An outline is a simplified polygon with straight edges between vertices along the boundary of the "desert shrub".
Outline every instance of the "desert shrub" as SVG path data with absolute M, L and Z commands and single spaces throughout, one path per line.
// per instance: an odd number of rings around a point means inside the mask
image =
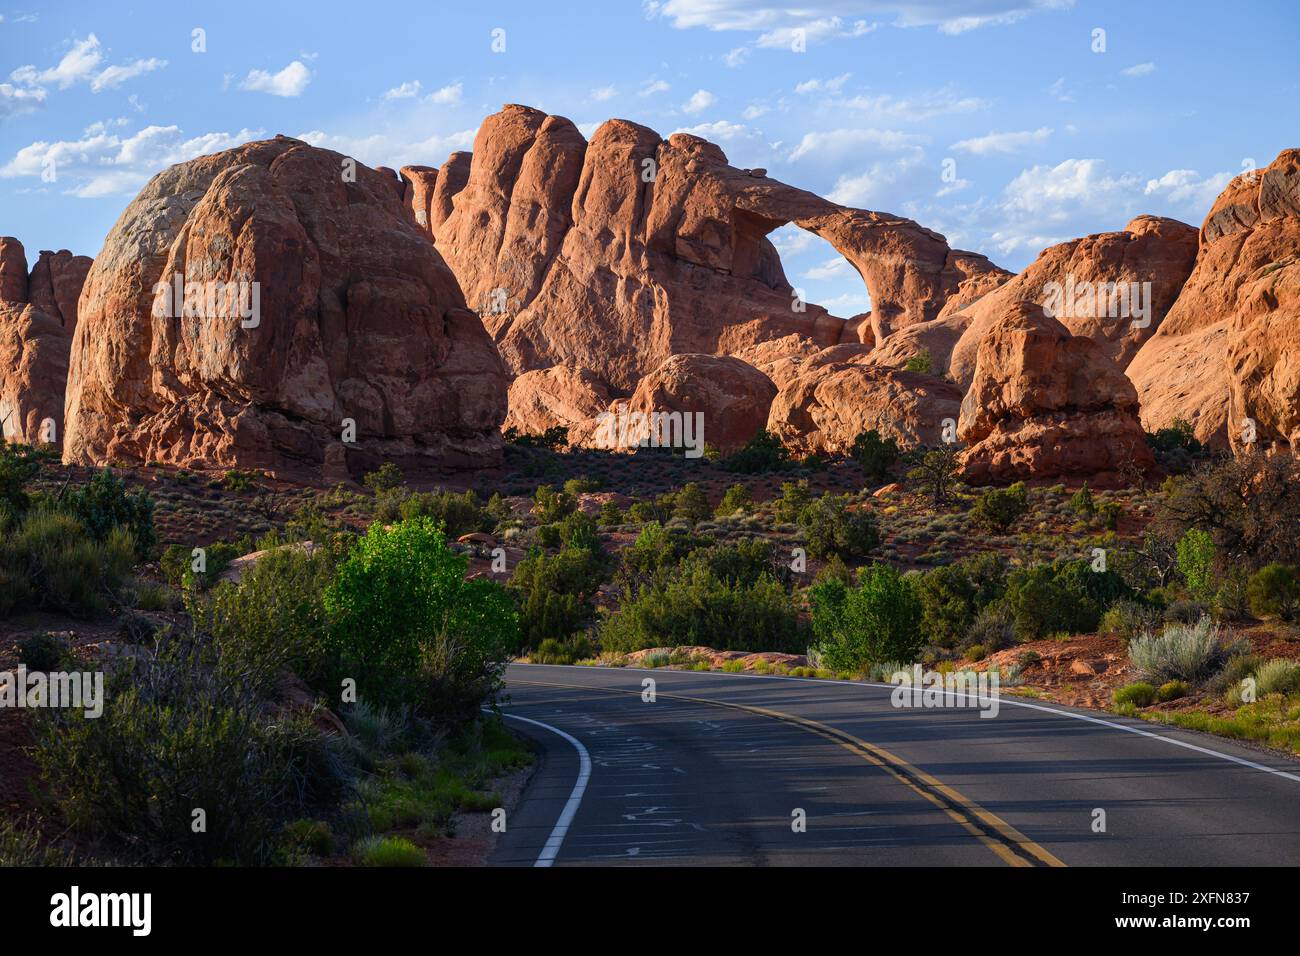
M 1147 682 L 1142 681 L 1132 683 L 1116 689 L 1113 695 L 1114 702 L 1117 706 L 1130 705 L 1137 707 L 1145 707 L 1155 702 L 1157 694 L 1156 688 Z
M 1300 522 L 1300 461 L 1289 455 L 1268 455 L 1256 450 L 1242 455 L 1203 464 L 1189 474 L 1170 482 L 1157 513 L 1157 522 L 1179 536 L 1192 527 L 1210 533 L 1221 561 L 1255 568 L 1274 562 L 1300 564 L 1300 535 L 1295 534 Z
M 502 587 L 485 579 L 464 580 L 467 558 L 450 550 L 442 530 L 429 518 L 416 518 L 386 528 L 374 523 L 339 566 L 335 579 L 325 591 L 325 607 L 331 618 L 328 642 L 345 673 L 357 681 L 358 695 L 388 706 L 408 705 L 415 709 L 450 717 L 471 716 L 481 701 L 498 687 L 507 656 L 518 645 L 518 618 L 512 601 Z
M 1129 646 L 1130 661 L 1143 677 L 1154 682 L 1181 680 L 1194 684 L 1205 680 L 1221 669 L 1232 654 L 1233 648 L 1222 640 L 1220 629 L 1206 616 L 1193 625 L 1168 625 L 1161 634 L 1145 633 L 1134 639 Z
M 624 591 L 634 593 L 644 587 L 660 585 L 666 581 L 667 577 L 691 551 L 707 545 L 707 539 L 682 532 L 671 530 L 656 522 L 646 523 L 633 543 L 621 551 L 619 567 L 614 582 Z
M 929 495 L 935 507 L 945 505 L 950 499 L 959 474 L 960 468 L 955 450 L 950 447 L 925 453 L 911 470 L 907 474 L 908 479 L 916 483 L 920 490 Z
M 252 488 L 253 476 L 250 472 L 233 469 L 229 469 L 222 474 L 221 481 L 222 486 L 226 491 L 241 492 Z
M 921 607 L 910 582 L 888 564 L 874 564 L 861 569 L 856 587 L 847 587 L 835 579 L 829 579 L 809 588 L 813 628 L 819 652 L 828 667 L 838 670 L 858 671 L 869 665 L 889 661 L 912 661 L 921 649 Z
M 565 493 L 576 499 L 581 494 L 594 492 L 599 490 L 603 487 L 603 483 L 600 479 L 583 476 L 571 478 L 565 481 L 563 488 Z
M 384 837 L 375 835 L 362 838 L 353 846 L 352 853 L 353 862 L 358 866 L 373 867 L 422 867 L 428 864 L 426 852 L 407 839 L 399 837 Z
M 302 547 L 286 546 L 271 551 L 246 570 L 237 583 L 224 582 L 206 594 L 190 592 L 186 603 L 197 628 L 215 639 L 224 657 L 258 678 L 268 688 L 284 669 L 292 672 L 318 691 L 337 691 L 341 665 L 329 640 L 329 620 L 324 604 L 324 593 L 334 578 L 334 563 L 323 547 L 309 554 Z
M 1028 494 L 1023 482 L 1017 482 L 1006 489 L 991 489 L 983 493 L 977 501 L 971 512 L 971 518 L 987 529 L 1003 534 L 1010 529 L 1013 524 L 1029 510 Z
M 904 368 L 906 371 L 926 374 L 931 374 L 933 367 L 933 360 L 931 354 L 928 350 L 923 349 L 916 354 L 910 357 L 905 363 Z
M 1276 616 L 1284 620 L 1293 620 L 1300 609 L 1300 577 L 1297 573 L 1296 568 L 1278 563 L 1272 563 L 1261 568 L 1249 579 L 1248 592 L 1251 609 L 1257 614 Z
M 1254 672 L 1257 696 L 1261 698 L 1269 694 L 1278 693 L 1286 695 L 1300 692 L 1300 662 L 1288 659 L 1276 658 L 1259 665 Z
M 27 445 L 9 443 L 0 438 L 0 510 L 5 510 L 14 517 L 19 517 L 26 511 L 30 503 L 27 487 L 40 472 L 41 462 L 50 456 Z
M 1215 590 L 1214 572 L 1215 556 L 1214 541 L 1208 532 L 1194 528 L 1186 530 L 1176 546 L 1179 571 L 1183 576 L 1189 592 L 1198 600 L 1209 601 L 1213 597 Z
M 64 670 L 72 660 L 70 649 L 66 640 L 54 634 L 44 633 L 21 638 L 15 642 L 19 660 L 29 671 L 46 672 Z
M 604 527 L 618 526 L 624 523 L 625 517 L 623 510 L 615 501 L 609 500 L 602 504 L 598 519 L 600 525 Z
M 1176 418 L 1170 427 L 1159 429 L 1153 434 L 1147 434 L 1147 442 L 1160 465 L 1173 474 L 1181 474 L 1187 472 L 1204 453 L 1204 448 L 1194 436 L 1194 429 L 1185 419 Z
M 848 454 L 859 464 L 868 480 L 879 481 L 884 480 L 899 457 L 899 448 L 894 438 L 883 438 L 875 428 L 857 435 Z
M 862 557 L 874 550 L 880 544 L 880 534 L 874 516 L 864 508 L 850 508 L 850 499 L 847 495 L 835 496 L 827 493 L 807 505 L 799 515 L 798 522 L 803 531 L 809 554 L 821 558 L 836 555 L 846 560 Z
M 1209 613 L 1209 606 L 1202 602 L 1193 600 L 1175 599 L 1164 608 L 1161 619 L 1167 623 L 1184 624 L 1194 624 Z
M 1114 634 L 1127 643 L 1139 634 L 1157 628 L 1162 618 L 1161 610 L 1135 600 L 1122 599 L 1117 601 L 1103 614 L 1099 626 L 1101 632 Z
M 88 535 L 80 521 L 71 514 L 42 507 L 28 511 L 13 532 L 0 540 L 0 618 L 27 608 L 48 608 L 87 618 L 105 613 L 112 598 L 125 584 L 135 561 L 136 541 L 125 527 L 112 527 L 102 541 Z
M 535 548 L 515 568 L 508 586 L 518 606 L 522 647 L 537 647 L 542 640 L 563 638 L 587 625 L 594 615 L 593 598 L 605 575 L 605 563 L 601 555 L 587 548 L 570 546 L 551 556 Z
M 552 486 L 548 484 L 542 484 L 535 490 L 533 511 L 541 524 L 549 524 L 560 520 L 573 512 L 576 508 L 576 502 L 573 496 L 563 491 L 558 491 Z
M 682 518 L 692 524 L 704 521 L 711 517 L 713 512 L 704 493 L 697 483 L 691 482 L 682 487 L 675 496 L 673 513 L 675 517 Z
M 1243 650 L 1230 656 L 1220 671 L 1204 682 L 1205 689 L 1212 694 L 1221 694 L 1234 688 L 1239 688 L 1244 679 L 1252 677 L 1262 662 L 1258 656 L 1251 652 Z
M 748 487 L 743 484 L 737 483 L 730 486 L 725 493 L 714 513 L 715 517 L 724 517 L 747 511 L 752 507 L 753 503 L 752 495 Z
M 331 810 L 341 799 L 349 782 L 346 770 L 304 713 L 275 715 L 251 689 L 243 674 L 188 640 L 160 646 L 157 654 L 123 663 L 109 674 L 105 693 L 111 703 L 98 718 L 86 718 L 82 710 L 46 710 L 37 714 L 35 757 L 62 816 L 73 829 L 149 862 L 262 864 L 270 860 L 286 821 Z M 196 807 L 205 812 L 206 832 L 195 833 L 192 824 Z
M 1083 633 L 1095 630 L 1106 607 L 1131 593 L 1121 577 L 1113 568 L 1101 572 L 1093 571 L 1089 562 L 1079 560 L 1038 565 L 1013 572 L 1008 579 L 1007 600 L 1014 617 L 1017 639 L 1032 640 L 1059 633 Z
M 725 459 L 722 464 L 727 471 L 751 474 L 788 469 L 792 463 L 789 453 L 779 439 L 764 429 L 758 432 L 744 447 L 738 450 Z
M 797 482 L 783 482 L 781 496 L 774 501 L 774 514 L 777 521 L 781 523 L 793 523 L 798 521 L 805 508 L 813 501 L 812 495 L 806 480 L 801 479 Z
M 978 643 L 972 643 L 966 648 L 965 653 L 966 659 L 973 661 L 981 660 L 986 655 L 986 650 L 984 646 Z
M 475 492 L 471 489 L 459 494 L 440 490 L 427 493 L 414 493 L 401 502 L 398 513 L 403 520 L 426 517 L 443 526 L 446 535 L 453 538 L 472 532 L 490 532 L 497 523 L 481 504 Z
M 554 426 L 538 434 L 526 434 L 511 426 L 503 431 L 503 437 L 506 442 L 525 448 L 537 448 L 553 450 L 560 448 L 568 444 L 568 428 L 564 426 Z
M 1014 616 L 1005 601 L 998 601 L 981 608 L 966 633 L 966 641 L 973 645 L 977 644 L 983 647 L 988 654 L 1009 646 L 1014 641 Z
M 980 612 L 1005 592 L 1006 569 L 995 555 L 982 555 L 977 557 L 912 575 L 911 582 L 922 609 L 922 628 L 931 643 L 944 648 L 954 648 L 966 639 Z M 993 652 L 1006 645 L 992 635 L 974 639 Z
M 770 650 L 800 653 L 806 648 L 806 638 L 794 603 L 782 584 L 766 574 L 752 583 L 722 579 L 707 566 L 685 561 L 662 586 L 643 588 L 603 625 L 599 636 L 605 649 L 623 653 L 650 647 L 676 645 L 704 645 L 724 650 Z
M 1189 691 L 1189 686 L 1185 681 L 1177 680 L 1173 680 L 1165 683 L 1160 686 L 1156 692 L 1156 699 L 1161 702 L 1167 702 L 1185 697 Z
M 1078 515 L 1089 518 L 1096 514 L 1097 508 L 1095 500 L 1086 480 L 1079 490 L 1072 497 L 1069 504 L 1070 509 Z
M 1220 570 L 1218 577 L 1218 586 L 1214 596 L 1213 606 L 1216 616 L 1223 620 L 1238 621 L 1249 617 L 1251 609 L 1249 595 L 1249 586 L 1250 574 L 1241 566 L 1231 566 Z
M 94 541 L 105 542 L 116 528 L 126 528 L 134 540 L 136 553 L 144 560 L 152 554 L 156 541 L 153 520 L 154 505 L 150 496 L 142 489 L 132 493 L 127 492 L 125 484 L 109 468 L 96 473 L 88 482 L 67 494 L 59 506 L 77 518 Z
M 529 656 L 532 663 L 570 665 L 578 661 L 595 656 L 596 648 L 584 634 L 576 634 L 566 640 L 547 638 L 541 641 L 536 648 Z

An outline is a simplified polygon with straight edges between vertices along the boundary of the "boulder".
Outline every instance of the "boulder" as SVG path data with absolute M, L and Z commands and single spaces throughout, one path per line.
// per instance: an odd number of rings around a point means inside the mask
M 525 372 L 514 379 L 509 386 L 508 399 L 509 411 L 503 427 L 514 428 L 524 434 L 540 434 L 553 427 L 562 426 L 570 429 L 598 415 L 608 407 L 611 397 L 608 387 L 591 371 L 570 366 L 554 366 L 547 369 Z
M 1040 305 L 1021 300 L 1015 310 L 993 325 L 980 343 L 972 383 L 962 401 L 957 437 L 970 445 L 960 455 L 968 482 L 979 484 L 1062 477 L 1090 477 L 1100 482 L 1117 479 L 1134 469 L 1145 471 L 1155 466 L 1137 415 L 1137 395 L 1132 385 L 1095 339 L 1073 335 L 1060 321 L 1044 315 Z
M 0 236 L 0 302 L 23 303 L 28 302 L 28 278 L 27 261 L 23 244 L 14 237 Z
M 955 386 L 929 375 L 892 369 L 865 362 L 837 362 L 814 367 L 784 384 L 771 406 L 767 428 L 797 455 L 847 453 L 860 433 L 875 428 L 883 437 L 891 437 L 903 447 L 941 444 L 945 419 L 956 425 L 962 395 Z
M 29 278 L 29 301 L 40 310 L 57 319 L 71 336 L 76 326 L 78 300 L 93 261 L 90 257 L 73 255 L 69 250 L 61 250 L 57 252 L 41 251 Z
M 736 358 L 701 354 L 674 355 L 640 381 L 628 404 L 628 411 L 646 414 L 659 413 L 699 414 L 703 429 L 703 441 L 722 451 L 732 451 L 745 445 L 766 423 L 777 388 L 761 371 Z
M 87 278 L 73 341 L 66 404 L 65 463 L 161 462 L 190 467 L 245 467 L 308 481 L 359 475 L 390 459 L 405 470 L 490 465 L 501 460 L 500 422 L 505 418 L 506 372 L 480 320 L 466 308 L 454 276 L 408 214 L 389 177 L 358 164 L 353 178 L 340 176 L 343 156 L 281 135 L 173 166 L 154 177 L 119 218 Z

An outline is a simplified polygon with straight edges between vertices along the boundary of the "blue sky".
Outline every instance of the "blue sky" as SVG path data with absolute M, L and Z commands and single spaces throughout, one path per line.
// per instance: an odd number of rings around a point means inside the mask
M 481 118 L 511 101 L 567 116 L 588 133 L 607 117 L 627 117 L 666 134 L 685 128 L 718 142 L 737 166 L 765 166 L 774 177 L 852 205 L 907 215 L 1011 269 L 1020 269 L 1050 243 L 1119 227 L 1139 212 L 1169 215 L 1197 224 L 1229 177 L 1298 142 L 1300 5 L 1291 0 L 1239 3 L 1025 0 L 801 0 L 796 12 L 758 0 L 684 0 L 463 4 L 251 3 L 235 1 L 185 8 L 175 3 L 71 3 L 0 7 L 0 233 L 19 236 L 29 250 L 66 248 L 93 256 L 124 206 L 153 173 L 169 164 L 278 132 L 299 136 L 375 165 L 440 164 L 452 149 L 469 148 Z M 774 235 L 792 283 L 841 316 L 866 309 L 865 289 L 845 261 L 822 241 L 789 226 Z M 203 29 L 206 51 L 194 52 L 194 29 Z M 504 51 L 493 52 L 493 30 L 504 30 Z

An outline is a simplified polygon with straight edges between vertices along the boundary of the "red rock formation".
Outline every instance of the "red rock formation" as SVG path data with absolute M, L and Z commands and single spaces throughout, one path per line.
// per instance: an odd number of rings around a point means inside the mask
M 66 408 L 65 462 L 160 461 L 191 466 L 252 467 L 311 480 L 365 471 L 387 457 L 406 467 L 476 465 L 498 461 L 506 388 L 505 372 L 478 318 L 467 310 L 452 273 L 409 218 L 388 176 L 358 165 L 352 183 L 339 176 L 341 155 L 279 136 L 174 166 L 155 176 L 117 221 L 87 279 L 73 345 Z M 169 300 L 169 283 L 179 274 L 203 292 L 227 282 L 241 298 L 188 304 Z M 348 420 L 355 424 L 355 443 L 343 442 Z
M 1155 465 L 1137 416 L 1137 394 L 1129 381 L 1094 339 L 1074 335 L 1060 322 L 1044 315 L 1040 305 L 1020 300 L 1014 310 L 994 324 L 980 342 L 972 384 L 962 400 L 957 436 L 970 445 L 961 455 L 967 479 L 974 484 L 1067 476 L 1092 476 L 1104 481 L 1134 469 L 1146 471 Z
M 1259 447 L 1295 450 L 1300 447 L 1300 210 L 1300 149 L 1287 149 L 1266 168 L 1237 176 L 1217 199 L 1202 225 L 1195 267 L 1157 334 L 1144 345 L 1126 371 L 1139 392 L 1143 422 L 1148 431 L 1170 426 L 1178 418 L 1193 424 L 1198 439 L 1216 446 L 1242 449 L 1251 421 Z
M 610 393 L 602 381 L 591 371 L 567 366 L 554 366 L 547 369 L 527 372 L 515 378 L 510 384 L 508 396 L 508 412 L 503 428 L 515 428 L 523 434 L 540 434 L 553 427 L 560 426 L 571 429 L 606 410 L 611 400 Z
M 948 296 L 994 266 L 981 256 L 950 250 L 943 237 L 899 216 L 846 208 L 769 178 L 761 171 L 732 168 L 718 147 L 690 134 L 675 134 L 665 141 L 651 129 L 623 120 L 605 122 L 587 144 L 570 121 L 525 107 L 508 106 L 482 123 L 463 189 L 447 173 L 468 159 L 458 153 L 437 173 L 433 201 L 455 194 L 444 223 L 432 209 L 425 214 L 436 242 L 515 374 L 564 363 L 593 370 L 613 388 L 627 391 L 669 356 L 681 353 L 731 354 L 755 344 L 795 334 L 823 347 L 850 341 L 871 341 L 894 328 L 936 317 Z M 871 336 L 816 307 L 798 302 L 767 234 L 790 221 L 823 236 L 844 254 L 864 278 L 872 299 Z M 418 217 L 423 199 L 411 188 L 411 208 Z
M 703 442 L 724 452 L 744 446 L 766 424 L 770 407 L 778 389 L 767 376 L 752 366 L 734 357 L 699 354 L 679 354 L 671 357 L 641 380 L 627 406 L 630 412 L 701 414 Z
M 867 362 L 813 363 L 807 371 L 784 384 L 771 406 L 767 428 L 797 455 L 847 453 L 858 435 L 871 428 L 907 447 L 940 445 L 946 420 L 956 424 L 962 395 L 956 387 L 933 376 L 891 369 Z
M 992 326 L 1017 310 L 1019 301 L 1038 302 L 1073 333 L 1096 340 L 1106 356 L 1125 368 L 1143 344 L 1156 332 L 1190 272 L 1195 255 L 1195 229 L 1175 220 L 1140 215 L 1119 232 L 1097 234 L 1049 247 L 1021 273 L 976 301 L 962 312 L 970 321 L 952 352 L 948 371 L 963 388 L 970 384 L 979 345 Z M 1130 290 L 1137 282 L 1139 302 L 1111 296 L 1107 283 Z M 1136 317 L 1134 304 L 1149 305 L 1149 316 Z M 1150 283 L 1148 303 L 1142 283 Z
M 63 250 L 56 254 L 43 250 L 29 277 L 22 243 L 11 237 L 0 237 L 0 434 L 7 440 L 32 444 L 58 444 L 62 436 L 64 393 L 72 331 L 76 324 L 78 295 L 91 260 Z

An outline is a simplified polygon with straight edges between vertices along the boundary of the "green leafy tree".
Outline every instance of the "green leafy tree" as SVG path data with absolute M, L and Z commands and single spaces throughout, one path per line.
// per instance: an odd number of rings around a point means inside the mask
M 828 493 L 806 505 L 797 519 L 803 531 L 808 550 L 812 556 L 822 558 L 838 555 L 842 559 L 847 560 L 864 556 L 880 544 L 880 535 L 874 516 L 865 508 L 851 508 L 848 495 L 835 496 Z
M 718 517 L 725 517 L 747 511 L 752 507 L 753 501 L 751 492 L 745 484 L 736 483 L 728 488 L 714 513 Z
M 971 517 L 978 523 L 990 530 L 1000 533 L 1006 533 L 1029 509 L 1028 494 L 1023 482 L 1017 482 L 1007 489 L 992 489 L 985 491 L 977 501 L 971 512 Z
M 1252 576 L 1248 584 L 1248 592 L 1251 608 L 1256 614 L 1277 616 L 1284 620 L 1293 620 L 1300 611 L 1300 575 L 1295 567 L 1274 563 L 1263 567 Z
M 1216 551 L 1213 538 L 1208 532 L 1197 529 L 1189 529 L 1178 542 L 1177 549 L 1178 568 L 1184 579 L 1191 594 L 1199 600 L 1208 601 L 1212 599 L 1216 590 L 1214 568 Z
M 751 474 L 786 469 L 792 465 L 789 453 L 780 440 L 764 429 L 759 431 L 744 447 L 733 454 L 723 462 L 723 466 L 727 471 Z
M 860 671 L 872 664 L 890 662 L 909 663 L 916 659 L 922 645 L 921 627 L 922 608 L 910 582 L 888 564 L 873 564 L 861 570 L 856 588 L 848 588 L 833 577 L 811 587 L 813 629 L 818 641 L 818 649 L 828 666 L 839 670 Z
M 682 518 L 689 522 L 693 525 L 701 521 L 707 520 L 712 514 L 712 510 L 704 493 L 697 483 L 689 482 L 676 493 L 674 504 L 674 516 Z

